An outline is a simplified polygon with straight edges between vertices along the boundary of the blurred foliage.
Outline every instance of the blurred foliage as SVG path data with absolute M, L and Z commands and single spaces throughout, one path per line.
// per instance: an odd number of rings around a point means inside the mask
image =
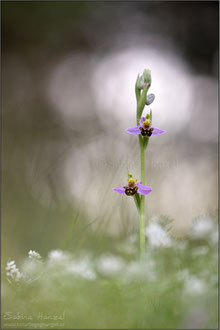
M 195 239 L 192 232 L 188 239 L 180 240 L 173 240 L 172 246 L 168 247 L 164 246 L 162 230 L 165 234 L 164 219 L 152 220 L 162 228 L 156 233 L 161 246 L 154 246 L 148 241 L 145 259 L 139 260 L 137 245 L 139 239 L 135 234 L 120 242 L 110 241 L 108 248 L 100 240 L 100 236 L 96 236 L 98 249 L 93 249 L 95 245 L 93 239 L 80 250 L 74 249 L 73 253 L 60 250 L 51 251 L 48 257 L 41 260 L 34 260 L 26 259 L 20 262 L 19 268 L 25 276 L 22 281 L 9 284 L 4 276 L 3 287 L 4 304 L 2 310 L 2 317 L 4 328 L 10 328 L 9 324 L 16 324 L 16 329 L 37 327 L 52 328 L 57 322 L 59 328 L 80 329 L 125 329 L 216 329 L 218 322 L 218 298 L 217 294 L 218 280 L 218 253 L 217 242 L 212 235 L 216 233 L 217 225 L 216 219 L 203 217 L 197 225 L 197 235 Z M 46 319 L 55 315 L 63 317 L 65 313 L 64 320 L 52 320 Z M 33 320 L 25 320 L 26 316 L 31 316 Z M 44 315 L 45 319 L 40 319 L 38 315 Z M 198 228 L 203 228 L 203 233 Z

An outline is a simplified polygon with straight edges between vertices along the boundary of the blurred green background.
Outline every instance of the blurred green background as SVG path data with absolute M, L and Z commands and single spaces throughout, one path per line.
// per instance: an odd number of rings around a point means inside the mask
M 147 198 L 147 209 L 148 219 L 154 215 L 165 215 L 174 219 L 174 234 L 182 235 L 188 228 L 193 218 L 202 214 L 214 214 L 217 209 L 217 169 L 218 39 L 218 2 L 56 2 L 11 2 L 1 1 L 2 27 L 2 247 L 3 263 L 11 258 L 22 258 L 30 249 L 37 250 L 44 257 L 50 249 L 65 248 L 73 251 L 77 248 L 111 249 L 113 242 L 139 230 L 135 206 L 132 199 L 117 195 L 111 188 L 126 184 L 126 167 L 138 178 L 140 173 L 139 162 L 138 139 L 126 134 L 124 129 L 135 126 L 135 99 L 134 86 L 137 75 L 147 68 L 152 70 L 152 85 L 150 91 L 157 95 L 152 107 L 154 126 L 167 130 L 167 134 L 151 139 L 147 153 L 147 185 L 152 186 L 153 192 Z

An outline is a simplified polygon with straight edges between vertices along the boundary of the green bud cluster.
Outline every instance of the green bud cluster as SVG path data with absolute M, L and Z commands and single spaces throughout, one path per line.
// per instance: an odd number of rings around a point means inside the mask
M 149 69 L 145 69 L 142 75 L 138 75 L 137 82 L 137 88 L 141 90 L 142 89 L 147 86 L 150 87 L 151 83 L 151 71 Z
M 135 88 L 137 103 L 137 125 L 139 125 L 139 122 L 143 112 L 145 105 L 148 104 L 152 103 L 155 97 L 153 94 L 150 94 L 148 98 L 147 96 L 147 92 L 151 85 L 151 72 L 149 69 L 145 69 L 142 75 L 139 74 L 136 81 Z

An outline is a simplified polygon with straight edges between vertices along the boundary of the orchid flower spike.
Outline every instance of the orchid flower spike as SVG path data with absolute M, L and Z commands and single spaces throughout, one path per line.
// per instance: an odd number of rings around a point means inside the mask
M 164 130 L 162 130 L 151 125 L 151 121 L 149 117 L 149 116 L 145 117 L 141 117 L 140 121 L 140 125 L 133 128 L 129 128 L 125 131 L 128 133 L 134 135 L 140 134 L 145 137 L 145 136 L 149 137 L 152 135 L 161 135 L 167 132 Z
M 140 181 L 138 182 L 132 178 L 129 178 L 128 183 L 128 185 L 121 187 L 117 187 L 112 189 L 118 193 L 122 194 L 126 194 L 128 196 L 132 196 L 136 194 L 137 193 L 142 194 L 140 195 L 145 195 L 149 194 L 152 190 L 152 188 L 144 185 L 143 184 L 142 185 Z

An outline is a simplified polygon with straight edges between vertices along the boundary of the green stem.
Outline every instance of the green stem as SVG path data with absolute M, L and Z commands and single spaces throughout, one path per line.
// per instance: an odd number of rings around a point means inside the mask
M 145 197 L 146 196 L 142 195 L 140 197 L 140 250 L 141 254 L 144 254 L 145 252 Z M 142 137 L 143 136 L 139 136 L 140 151 L 141 165 L 141 182 L 144 186 L 145 184 L 145 152 L 144 141 Z
M 145 155 L 144 140 L 140 134 L 139 137 L 140 150 L 141 164 L 141 182 L 144 186 L 145 184 Z
M 148 82 L 141 93 L 137 85 L 139 77 L 139 75 L 136 82 L 135 88 L 137 103 L 137 114 L 136 112 L 137 125 L 138 125 L 146 103 L 147 92 L 150 86 L 150 82 Z M 139 210 L 140 222 L 140 250 L 142 256 L 145 252 L 145 197 L 144 195 L 140 195 L 140 206 Z M 141 161 L 141 182 L 144 186 L 145 184 L 145 151 L 147 147 L 148 142 L 149 138 L 143 138 L 140 134 L 139 136 L 140 153 Z M 137 206 L 137 202 L 136 200 L 136 204 Z M 151 115 L 152 117 L 152 112 Z

